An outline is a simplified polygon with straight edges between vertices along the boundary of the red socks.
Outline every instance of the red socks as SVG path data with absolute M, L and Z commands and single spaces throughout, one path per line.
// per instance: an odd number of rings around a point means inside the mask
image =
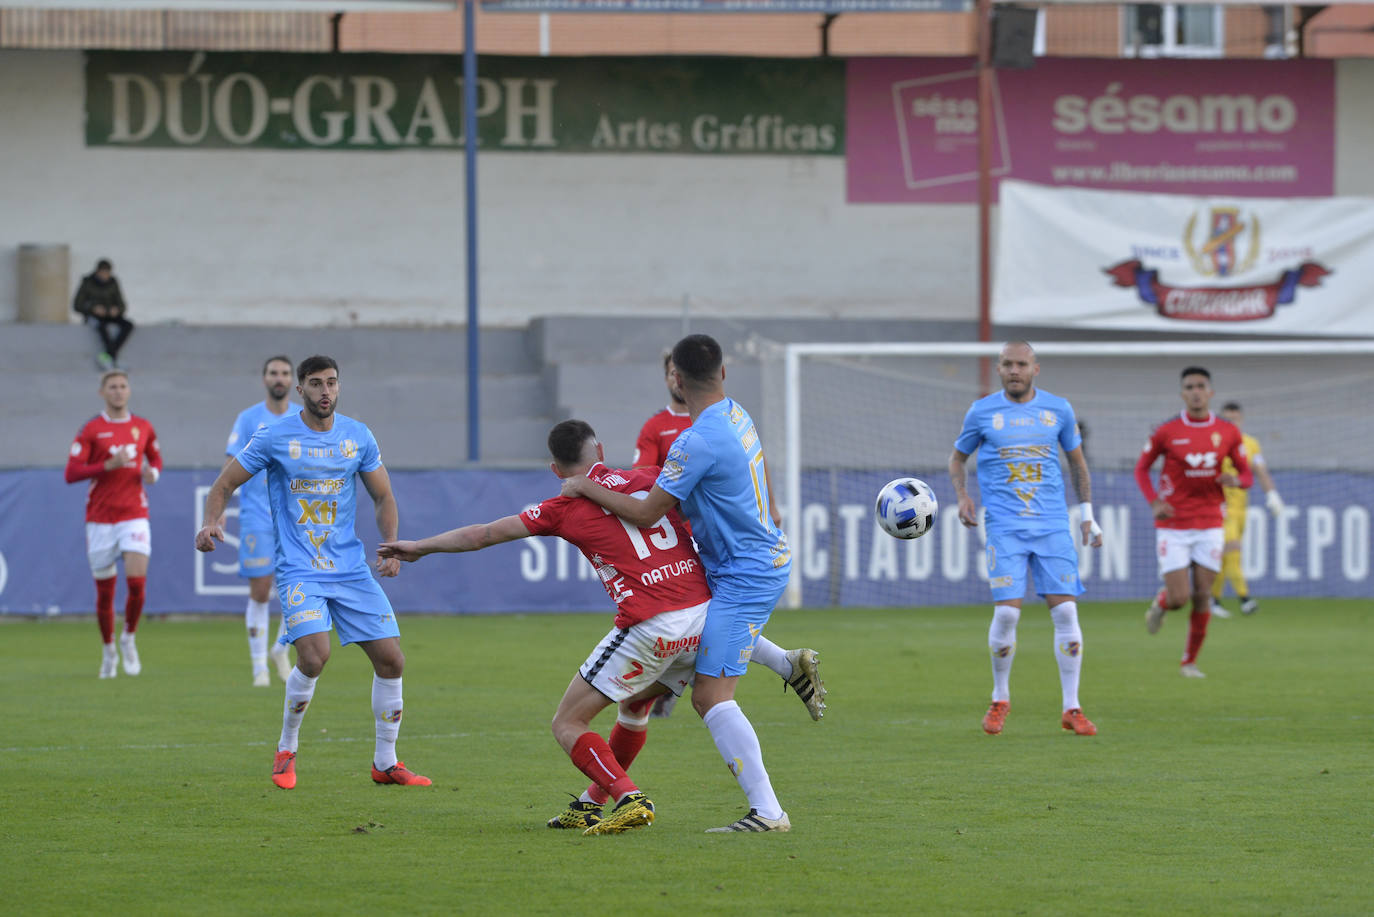
M 627 770 L 645 744 L 647 737 L 647 730 L 633 731 L 616 722 L 611 731 L 608 744 L 609 749 L 623 769 Z M 598 784 L 594 783 L 586 790 L 593 802 L 603 806 L 610 797 Z M 653 701 L 647 701 L 646 706 L 651 705 Z
M 134 633 L 141 616 L 145 598 L 146 576 L 126 576 L 127 596 L 125 610 L 125 632 Z M 111 599 L 113 596 L 113 584 L 111 590 Z M 113 577 L 110 582 L 114 582 Z
M 96 592 L 96 615 L 103 643 L 108 644 L 114 641 L 114 599 L 116 584 L 116 577 L 95 580 Z
M 1205 639 L 1208 623 L 1211 616 L 1209 612 L 1193 610 L 1190 614 L 1190 623 L 1185 655 L 1182 661 L 1183 665 L 1195 663 L 1201 647 Z
M 580 736 L 570 752 L 570 758 L 575 765 L 611 798 L 618 798 L 638 789 L 625 772 L 604 739 L 595 732 L 587 732 Z

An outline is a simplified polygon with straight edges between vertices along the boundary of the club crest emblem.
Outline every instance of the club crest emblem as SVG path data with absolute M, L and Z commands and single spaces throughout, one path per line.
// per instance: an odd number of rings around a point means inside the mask
M 295 460 L 301 458 L 301 443 L 297 440 L 291 440 L 288 444 L 288 452 L 291 459 Z

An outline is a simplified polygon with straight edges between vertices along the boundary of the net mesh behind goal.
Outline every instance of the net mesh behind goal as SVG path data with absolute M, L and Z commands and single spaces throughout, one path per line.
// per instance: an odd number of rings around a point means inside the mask
M 1244 431 L 1256 438 L 1287 508 L 1277 516 L 1267 513 L 1258 481 L 1251 497 L 1241 557 L 1253 596 L 1367 596 L 1370 592 L 1370 509 L 1374 504 L 1374 451 L 1361 407 L 1374 381 L 1374 344 L 1296 345 L 1227 343 L 1214 344 L 1037 344 L 1041 369 L 1037 386 L 1071 401 L 1083 429 L 1097 519 L 1104 529 L 1104 546 L 1096 551 L 1080 548 L 1080 569 L 1089 598 L 1146 600 L 1158 586 L 1153 519 L 1132 475 L 1135 462 L 1153 427 L 1181 411 L 1179 373 L 1186 365 L 1203 365 L 1213 374 L 1214 410 L 1233 400 L 1244 406 Z M 789 345 L 765 365 L 765 439 L 795 563 L 791 598 L 805 605 L 902 606 L 988 603 L 982 527 L 969 531 L 960 525 L 946 464 L 968 407 L 980 394 L 980 352 L 991 360 L 991 389 L 1001 389 L 995 371 L 997 345 Z M 873 519 L 873 500 L 884 482 L 910 474 L 929 482 L 940 500 L 940 517 L 930 535 L 901 542 L 881 533 Z M 977 496 L 976 453 L 969 463 L 970 492 Z

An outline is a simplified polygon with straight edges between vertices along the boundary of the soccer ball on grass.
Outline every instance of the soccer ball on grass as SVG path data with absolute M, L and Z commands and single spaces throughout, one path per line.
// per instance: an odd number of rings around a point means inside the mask
M 875 511 L 876 519 L 883 530 L 894 537 L 902 539 L 913 539 L 924 535 L 933 527 L 938 511 L 938 502 L 931 488 L 925 482 L 913 477 L 902 477 L 892 481 L 882 487 L 876 499 Z

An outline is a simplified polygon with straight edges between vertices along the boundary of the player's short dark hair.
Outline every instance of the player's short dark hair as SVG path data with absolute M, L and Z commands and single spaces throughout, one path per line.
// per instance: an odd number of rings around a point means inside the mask
M 1210 383 L 1211 377 L 1210 373 L 1206 368 L 1199 366 L 1189 366 L 1184 368 L 1180 374 L 1180 380 L 1191 375 L 1200 375 L 1209 380 Z
M 314 355 L 303 360 L 298 366 L 296 370 L 298 382 L 303 384 L 306 378 L 310 375 L 328 369 L 333 369 L 337 374 L 339 365 L 331 357 L 320 355 Z
M 683 338 L 675 345 L 671 354 L 672 362 L 688 383 L 697 386 L 710 382 L 717 376 L 723 364 L 723 354 L 720 345 L 714 338 L 704 334 L 694 334 Z
M 283 362 L 289 367 L 293 366 L 291 359 L 285 355 L 275 355 L 264 361 L 262 368 L 262 374 L 265 375 L 270 364 L 277 362 Z
M 592 427 L 583 420 L 570 419 L 560 422 L 553 427 L 548 435 L 547 446 L 551 455 L 558 464 L 569 467 L 579 464 L 587 441 L 596 439 L 596 435 Z
M 103 259 L 98 260 L 96 267 L 96 271 L 103 270 L 112 270 L 112 263 L 107 259 L 101 258 Z
M 1222 406 L 1222 412 L 1229 411 L 1242 412 L 1243 410 L 1239 402 L 1229 401 Z

